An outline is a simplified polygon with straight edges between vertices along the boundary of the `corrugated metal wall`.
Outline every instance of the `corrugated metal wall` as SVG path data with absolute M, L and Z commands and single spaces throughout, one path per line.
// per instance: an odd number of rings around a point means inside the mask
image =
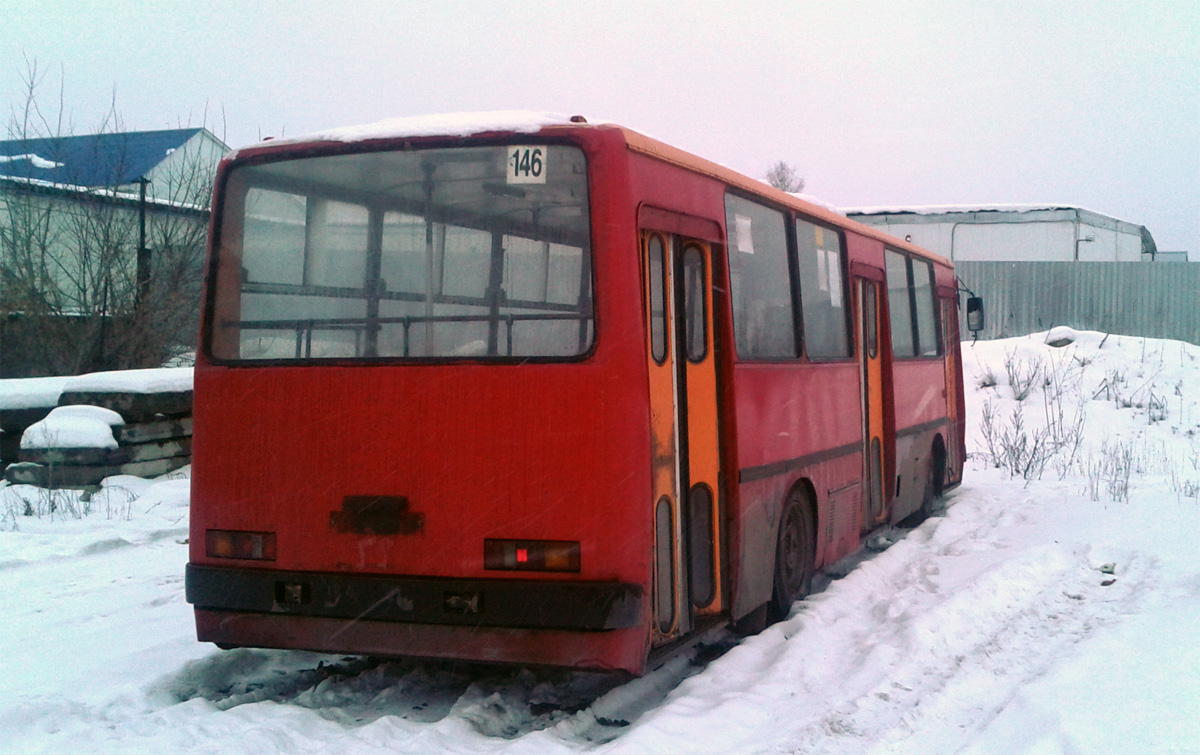
M 1060 325 L 1119 334 L 1177 339 L 1200 345 L 1200 264 L 1128 262 L 957 262 L 955 271 L 966 287 L 985 299 L 986 328 L 979 335 L 987 339 L 1023 335 Z M 965 312 L 960 311 L 965 333 Z

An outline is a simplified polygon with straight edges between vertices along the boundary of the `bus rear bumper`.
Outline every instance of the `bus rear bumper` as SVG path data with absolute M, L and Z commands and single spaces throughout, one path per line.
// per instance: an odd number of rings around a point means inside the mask
M 466 579 L 283 571 L 188 564 L 186 575 L 186 597 L 195 607 L 198 640 L 233 646 L 292 648 L 327 652 L 443 658 L 640 672 L 645 662 L 648 638 L 642 587 L 637 584 L 520 579 Z
M 238 613 L 197 608 L 195 614 L 198 640 L 226 646 L 297 649 L 317 652 L 358 654 L 414 658 L 450 659 L 477 662 L 560 667 L 641 675 L 645 670 L 648 646 L 646 630 L 640 628 L 589 633 L 560 630 L 540 630 L 434 625 L 267 614 Z

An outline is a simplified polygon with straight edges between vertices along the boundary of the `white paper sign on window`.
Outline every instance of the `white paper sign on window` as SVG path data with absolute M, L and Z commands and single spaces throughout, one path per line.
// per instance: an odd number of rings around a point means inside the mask
M 754 254 L 753 240 L 752 235 L 752 218 L 738 214 L 735 217 L 735 230 L 737 242 L 737 251 L 748 254 Z
M 829 274 L 829 288 L 831 304 L 836 308 L 842 307 L 842 296 L 839 255 L 837 251 L 831 250 L 827 252 L 829 256 L 829 262 L 828 266 Z

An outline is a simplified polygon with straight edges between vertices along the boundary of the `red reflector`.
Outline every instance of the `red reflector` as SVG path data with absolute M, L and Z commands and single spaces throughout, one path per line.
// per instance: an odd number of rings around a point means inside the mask
M 508 540 L 484 539 L 484 568 L 490 570 L 505 570 L 579 572 L 581 562 L 579 541 Z
M 206 530 L 206 556 L 213 558 L 221 558 L 274 561 L 276 557 L 276 533 L 215 530 Z

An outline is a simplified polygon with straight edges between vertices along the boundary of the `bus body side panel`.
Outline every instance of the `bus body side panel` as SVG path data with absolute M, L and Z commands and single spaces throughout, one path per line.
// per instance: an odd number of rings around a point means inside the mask
M 201 355 L 196 370 L 190 561 L 197 568 L 234 566 L 252 575 L 272 570 L 334 575 L 417 576 L 422 578 L 628 585 L 636 592 L 650 583 L 651 527 L 645 512 L 649 475 L 630 472 L 650 468 L 648 414 L 636 229 L 629 213 L 627 162 L 621 133 L 596 131 L 579 138 L 590 164 L 596 339 L 592 355 L 574 363 L 513 364 L 459 362 L 328 366 L 214 366 Z M 640 595 L 641 624 L 615 629 L 570 632 L 553 629 L 456 627 L 267 614 L 229 613 L 218 619 L 197 604 L 200 637 L 222 643 L 499 660 L 505 648 L 530 661 L 642 672 L 649 645 L 649 595 Z M 484 570 L 484 538 L 580 542 L 579 573 Z M 208 530 L 275 533 L 275 561 L 212 558 L 205 550 Z M 376 534 L 370 525 L 347 532 L 354 497 L 389 496 L 401 530 Z M 443 630 L 462 642 L 437 640 Z M 448 596 L 446 611 L 459 610 Z
M 944 361 L 933 358 L 919 358 L 893 361 L 893 387 L 895 399 L 897 462 L 895 475 L 890 482 L 895 499 L 893 504 L 892 521 L 903 519 L 920 507 L 926 481 L 927 469 L 935 436 L 946 437 L 947 425 Z
M 956 372 L 955 379 L 958 398 L 959 416 L 950 419 L 958 426 L 956 435 L 958 446 L 958 452 L 955 457 L 956 462 L 950 470 L 951 487 L 961 484 L 963 477 L 966 455 L 965 441 L 966 431 L 965 396 L 964 380 L 961 367 L 962 363 L 961 346 L 957 332 L 953 343 L 948 346 L 955 351 L 957 359 L 956 363 L 959 368 Z
M 862 464 L 858 369 L 854 361 L 822 364 L 780 363 L 741 363 L 734 368 L 734 391 L 736 403 L 740 521 L 743 529 L 738 554 L 743 566 L 735 586 L 735 617 L 751 611 L 769 599 L 773 577 L 775 544 L 781 505 L 790 488 L 803 478 L 811 483 L 817 507 L 817 565 L 829 563 L 858 548 Z
M 942 340 L 947 352 L 944 358 L 953 359 L 952 368 L 948 374 L 946 390 L 955 392 L 956 400 L 953 404 L 957 409 L 957 414 L 948 418 L 955 428 L 952 434 L 952 439 L 957 445 L 957 449 L 948 454 L 949 467 L 948 472 L 949 487 L 954 487 L 961 483 L 966 454 L 965 443 L 966 428 L 965 405 L 965 392 L 962 368 L 961 329 L 958 317 L 957 280 L 953 268 L 946 265 L 934 265 L 935 277 L 939 290 L 939 296 L 944 298 L 949 319 L 949 326 L 943 334 Z

